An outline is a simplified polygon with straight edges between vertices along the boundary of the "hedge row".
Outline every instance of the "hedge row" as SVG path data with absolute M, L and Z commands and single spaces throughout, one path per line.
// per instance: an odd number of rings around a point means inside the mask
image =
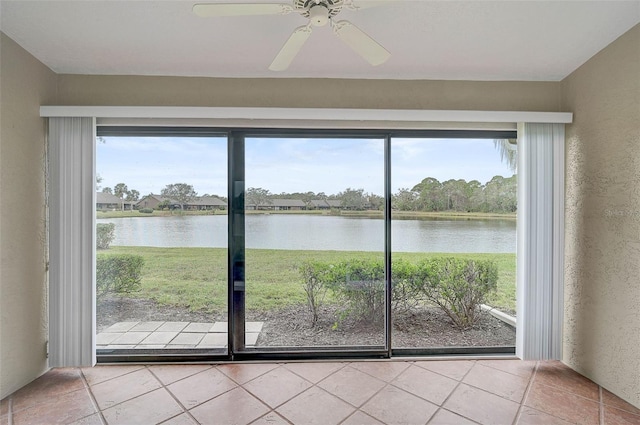
M 141 285 L 142 271 L 144 260 L 141 256 L 129 254 L 98 254 L 96 257 L 96 285 L 97 297 L 101 298 L 107 294 L 112 292 L 123 293 L 131 292 L 139 289 Z
M 437 305 L 448 315 L 456 326 L 463 329 L 473 326 L 479 320 L 480 306 L 489 294 L 497 290 L 498 270 L 496 263 L 489 260 L 476 260 L 447 257 L 433 257 L 421 261 L 416 264 L 401 260 L 392 262 L 392 307 L 395 312 L 406 312 L 425 302 Z M 347 260 L 336 263 L 314 261 L 305 262 L 299 267 L 313 324 L 317 322 L 321 306 L 324 301 L 328 290 L 345 305 L 344 313 L 370 321 L 378 321 L 384 319 L 384 265 L 382 261 L 368 260 Z

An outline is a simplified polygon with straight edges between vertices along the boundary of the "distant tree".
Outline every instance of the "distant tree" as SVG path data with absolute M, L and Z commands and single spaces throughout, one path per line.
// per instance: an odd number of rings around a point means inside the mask
M 140 194 L 138 190 L 132 189 L 133 190 L 129 190 L 126 195 L 126 201 L 138 201 L 140 196 Z
M 442 183 L 442 188 L 444 195 L 446 198 L 446 209 L 448 210 L 461 211 L 468 211 L 469 197 L 470 196 L 466 180 L 462 179 L 455 180 L 451 179 Z
M 184 205 L 192 201 L 197 195 L 192 185 L 184 183 L 176 183 L 167 185 L 161 192 L 162 196 L 166 197 L 178 202 L 181 206 L 181 210 L 184 210 Z
M 367 202 L 367 200 L 364 194 L 364 189 L 356 189 L 348 188 L 344 191 L 337 194 L 337 198 L 341 200 L 342 207 L 347 209 L 354 210 L 364 210 Z
M 110 187 L 106 187 L 102 189 L 102 193 L 114 194 L 113 193 L 113 192 L 111 188 Z
M 266 206 L 272 203 L 270 199 L 271 195 L 270 191 L 266 189 L 250 187 L 245 192 L 245 207 L 251 205 L 255 206 L 256 211 L 261 206 Z
M 103 180 L 104 179 L 100 176 L 101 175 L 96 173 L 96 190 L 100 190 L 101 187 L 100 184 Z
M 128 192 L 128 188 L 126 184 L 122 183 L 119 183 L 114 186 L 113 191 L 115 196 L 119 197 L 121 200 L 121 208 L 123 212 L 124 210 L 124 198 Z
M 446 208 L 447 200 L 443 192 L 442 184 L 438 179 L 431 177 L 427 177 L 417 184 L 411 190 L 418 193 L 418 209 L 424 211 L 440 211 Z
M 366 194 L 366 195 L 368 207 L 373 210 L 384 210 L 385 201 L 384 197 L 371 193 Z
M 400 188 L 397 193 L 393 195 L 392 200 L 392 208 L 402 211 L 413 211 L 417 210 L 418 204 L 417 206 L 418 193 L 415 192 L 406 188 Z

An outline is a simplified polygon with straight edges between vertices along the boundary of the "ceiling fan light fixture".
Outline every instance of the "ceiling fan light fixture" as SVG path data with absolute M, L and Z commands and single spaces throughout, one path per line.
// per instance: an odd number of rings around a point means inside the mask
M 311 25 L 318 27 L 325 26 L 329 21 L 329 11 L 327 7 L 323 4 L 317 4 L 312 6 L 309 10 L 309 17 Z

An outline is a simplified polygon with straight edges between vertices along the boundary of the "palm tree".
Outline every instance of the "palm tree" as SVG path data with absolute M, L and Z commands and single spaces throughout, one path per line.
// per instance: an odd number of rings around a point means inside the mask
M 501 157 L 502 161 L 506 163 L 515 174 L 517 167 L 517 139 L 498 139 L 493 141 L 495 147 L 498 151 Z

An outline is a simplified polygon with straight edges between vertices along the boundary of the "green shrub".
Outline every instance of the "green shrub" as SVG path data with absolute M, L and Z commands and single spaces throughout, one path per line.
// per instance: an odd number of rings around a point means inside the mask
M 340 273 L 329 284 L 329 288 L 345 303 L 346 307 L 345 313 L 371 322 L 381 322 L 385 316 L 384 265 L 383 261 L 369 260 L 349 260 L 334 266 L 335 274 Z
M 303 286 L 307 299 L 307 305 L 312 318 L 312 326 L 315 326 L 319 317 L 319 310 L 325 299 L 328 287 L 326 284 L 326 277 L 329 266 L 327 263 L 308 261 L 298 267 L 303 279 Z
M 439 306 L 451 319 L 458 328 L 465 329 L 472 327 L 480 318 L 480 306 L 491 291 L 495 292 L 497 288 L 498 272 L 497 266 L 493 261 L 485 260 L 475 260 L 455 258 L 431 258 L 418 263 L 416 273 L 420 289 L 425 298 Z
M 154 210 L 151 208 L 143 208 L 139 210 L 138 209 L 139 213 L 149 214 L 152 214 Z
M 141 285 L 141 277 L 144 260 L 142 256 L 129 254 L 117 254 L 113 255 L 105 254 L 98 254 L 96 257 L 96 275 L 97 297 L 100 298 L 109 293 L 128 293 L 139 289 Z
M 113 240 L 115 236 L 115 223 L 98 223 L 96 230 L 96 248 L 100 250 L 101 249 L 108 249 L 110 244 Z
M 414 309 L 423 299 L 420 282 L 417 275 L 417 268 L 415 264 L 402 260 L 395 260 L 392 264 L 392 308 L 395 313 L 406 313 Z
M 384 267 L 381 261 L 350 260 L 331 264 L 311 261 L 303 263 L 299 268 L 303 278 L 303 285 L 307 296 L 308 306 L 313 318 L 313 324 L 317 321 L 319 308 L 324 299 L 327 289 L 345 305 L 343 315 L 350 315 L 370 321 L 381 321 L 384 317 Z

